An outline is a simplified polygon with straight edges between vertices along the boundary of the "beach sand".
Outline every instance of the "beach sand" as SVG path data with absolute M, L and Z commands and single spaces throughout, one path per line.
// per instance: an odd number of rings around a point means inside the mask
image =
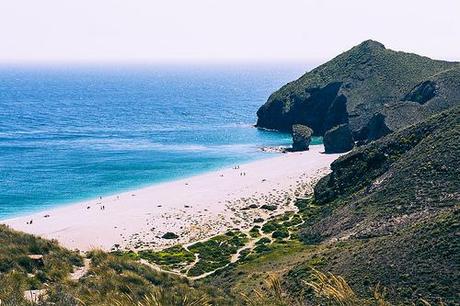
M 0 221 L 15 229 L 50 239 L 56 239 L 65 247 L 86 251 L 95 248 L 106 250 L 127 249 L 138 250 L 147 248 L 158 249 L 179 243 L 185 244 L 207 238 L 234 228 L 246 230 L 252 227 L 255 218 L 266 219 L 289 210 L 295 210 L 294 199 L 312 191 L 313 184 L 321 177 L 328 173 L 330 164 L 340 154 L 323 154 L 324 149 L 322 145 L 311 146 L 309 151 L 274 155 L 274 157 L 260 160 L 228 168 L 174 181 L 64 206 L 21 217 Z M 178 239 L 165 239 L 161 237 L 167 232 L 172 232 L 178 235 Z M 270 205 L 277 204 L 277 209 L 273 211 L 260 208 L 264 204 Z M 259 208 L 247 208 L 253 203 Z

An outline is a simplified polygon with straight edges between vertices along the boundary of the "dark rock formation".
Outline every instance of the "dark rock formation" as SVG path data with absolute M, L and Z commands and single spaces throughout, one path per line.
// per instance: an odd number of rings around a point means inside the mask
M 346 105 L 346 97 L 342 95 L 337 95 L 342 83 L 337 82 L 321 87 L 306 88 L 303 96 L 291 95 L 289 98 L 296 102 L 291 111 L 284 112 L 284 102 L 280 100 L 275 100 L 272 105 L 266 107 L 262 106 L 257 112 L 258 118 L 257 126 L 286 131 L 291 131 L 293 125 L 300 123 L 312 128 L 314 135 L 320 136 L 327 130 L 335 125 L 347 122 Z
M 278 208 L 277 205 L 271 205 L 265 204 L 263 205 L 259 208 L 270 211 L 274 211 Z
M 358 144 L 359 145 L 372 141 L 376 140 L 392 132 L 388 127 L 385 122 L 385 116 L 380 113 L 376 113 L 370 120 L 366 126 L 361 129 L 358 133 L 357 139 L 366 140 Z
M 323 141 L 326 153 L 341 153 L 346 152 L 352 149 L 354 145 L 352 134 L 348 124 L 341 124 L 327 131 L 324 136 Z
M 356 140 L 366 143 L 382 136 L 391 131 L 395 131 L 425 119 L 460 102 L 460 63 L 434 60 L 414 54 L 399 52 L 387 49 L 380 43 L 368 40 L 307 73 L 273 93 L 265 104 L 261 106 L 257 113 L 258 118 L 257 127 L 287 131 L 295 124 L 306 125 L 313 129 L 314 136 L 323 136 L 325 132 L 338 125 L 348 123 Z M 378 112 L 386 118 L 383 122 L 381 117 L 373 117 Z M 361 131 L 371 128 L 368 134 Z
M 313 133 L 313 130 L 309 128 L 310 127 L 303 125 L 297 124 L 292 126 L 292 137 L 293 141 L 292 150 L 295 151 L 301 151 L 308 150 L 310 142 L 311 142 L 311 137 Z
M 161 237 L 164 239 L 177 239 L 179 236 L 172 232 L 168 232 L 166 233 Z
M 432 81 L 425 81 L 420 84 L 419 84 L 409 93 L 403 98 L 403 101 L 411 101 L 416 102 L 420 104 L 423 104 L 434 97 L 437 86 L 435 85 L 437 84 Z

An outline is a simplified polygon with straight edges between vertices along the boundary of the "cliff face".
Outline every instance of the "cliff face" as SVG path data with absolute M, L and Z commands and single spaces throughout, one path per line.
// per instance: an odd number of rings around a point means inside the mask
M 307 73 L 297 80 L 287 84 L 270 96 L 268 100 L 258 111 L 257 127 L 290 131 L 293 124 L 304 124 L 314 129 L 314 135 L 323 135 L 328 130 L 337 125 L 348 123 L 356 140 L 365 140 L 369 136 L 365 129 L 376 114 L 380 114 L 383 119 L 379 126 L 384 126 L 392 131 L 416 122 L 455 104 L 460 100 L 460 68 L 459 63 L 434 60 L 414 54 L 399 52 L 387 49 L 380 43 L 368 40 Z M 377 131 L 369 131 L 374 137 L 380 133 Z

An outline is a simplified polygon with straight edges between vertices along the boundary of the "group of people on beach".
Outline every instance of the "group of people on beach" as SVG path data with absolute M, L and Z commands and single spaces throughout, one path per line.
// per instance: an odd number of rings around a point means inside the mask
M 240 167 L 239 165 L 238 165 L 236 166 L 235 166 L 232 168 L 236 170 L 241 168 Z M 240 172 L 240 176 L 246 176 L 246 172 Z

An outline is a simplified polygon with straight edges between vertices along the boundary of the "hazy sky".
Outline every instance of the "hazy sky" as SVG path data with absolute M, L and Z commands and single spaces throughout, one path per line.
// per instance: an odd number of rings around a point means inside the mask
M 36 62 L 62 61 L 67 62 L 120 61 L 124 62 L 191 61 L 222 61 L 226 60 L 271 61 L 283 60 L 302 61 L 327 59 L 366 39 L 372 38 L 385 44 L 389 48 L 414 52 L 436 58 L 460 60 L 460 0 L 334 0 L 163 0 L 0 0 L 0 62 Z

